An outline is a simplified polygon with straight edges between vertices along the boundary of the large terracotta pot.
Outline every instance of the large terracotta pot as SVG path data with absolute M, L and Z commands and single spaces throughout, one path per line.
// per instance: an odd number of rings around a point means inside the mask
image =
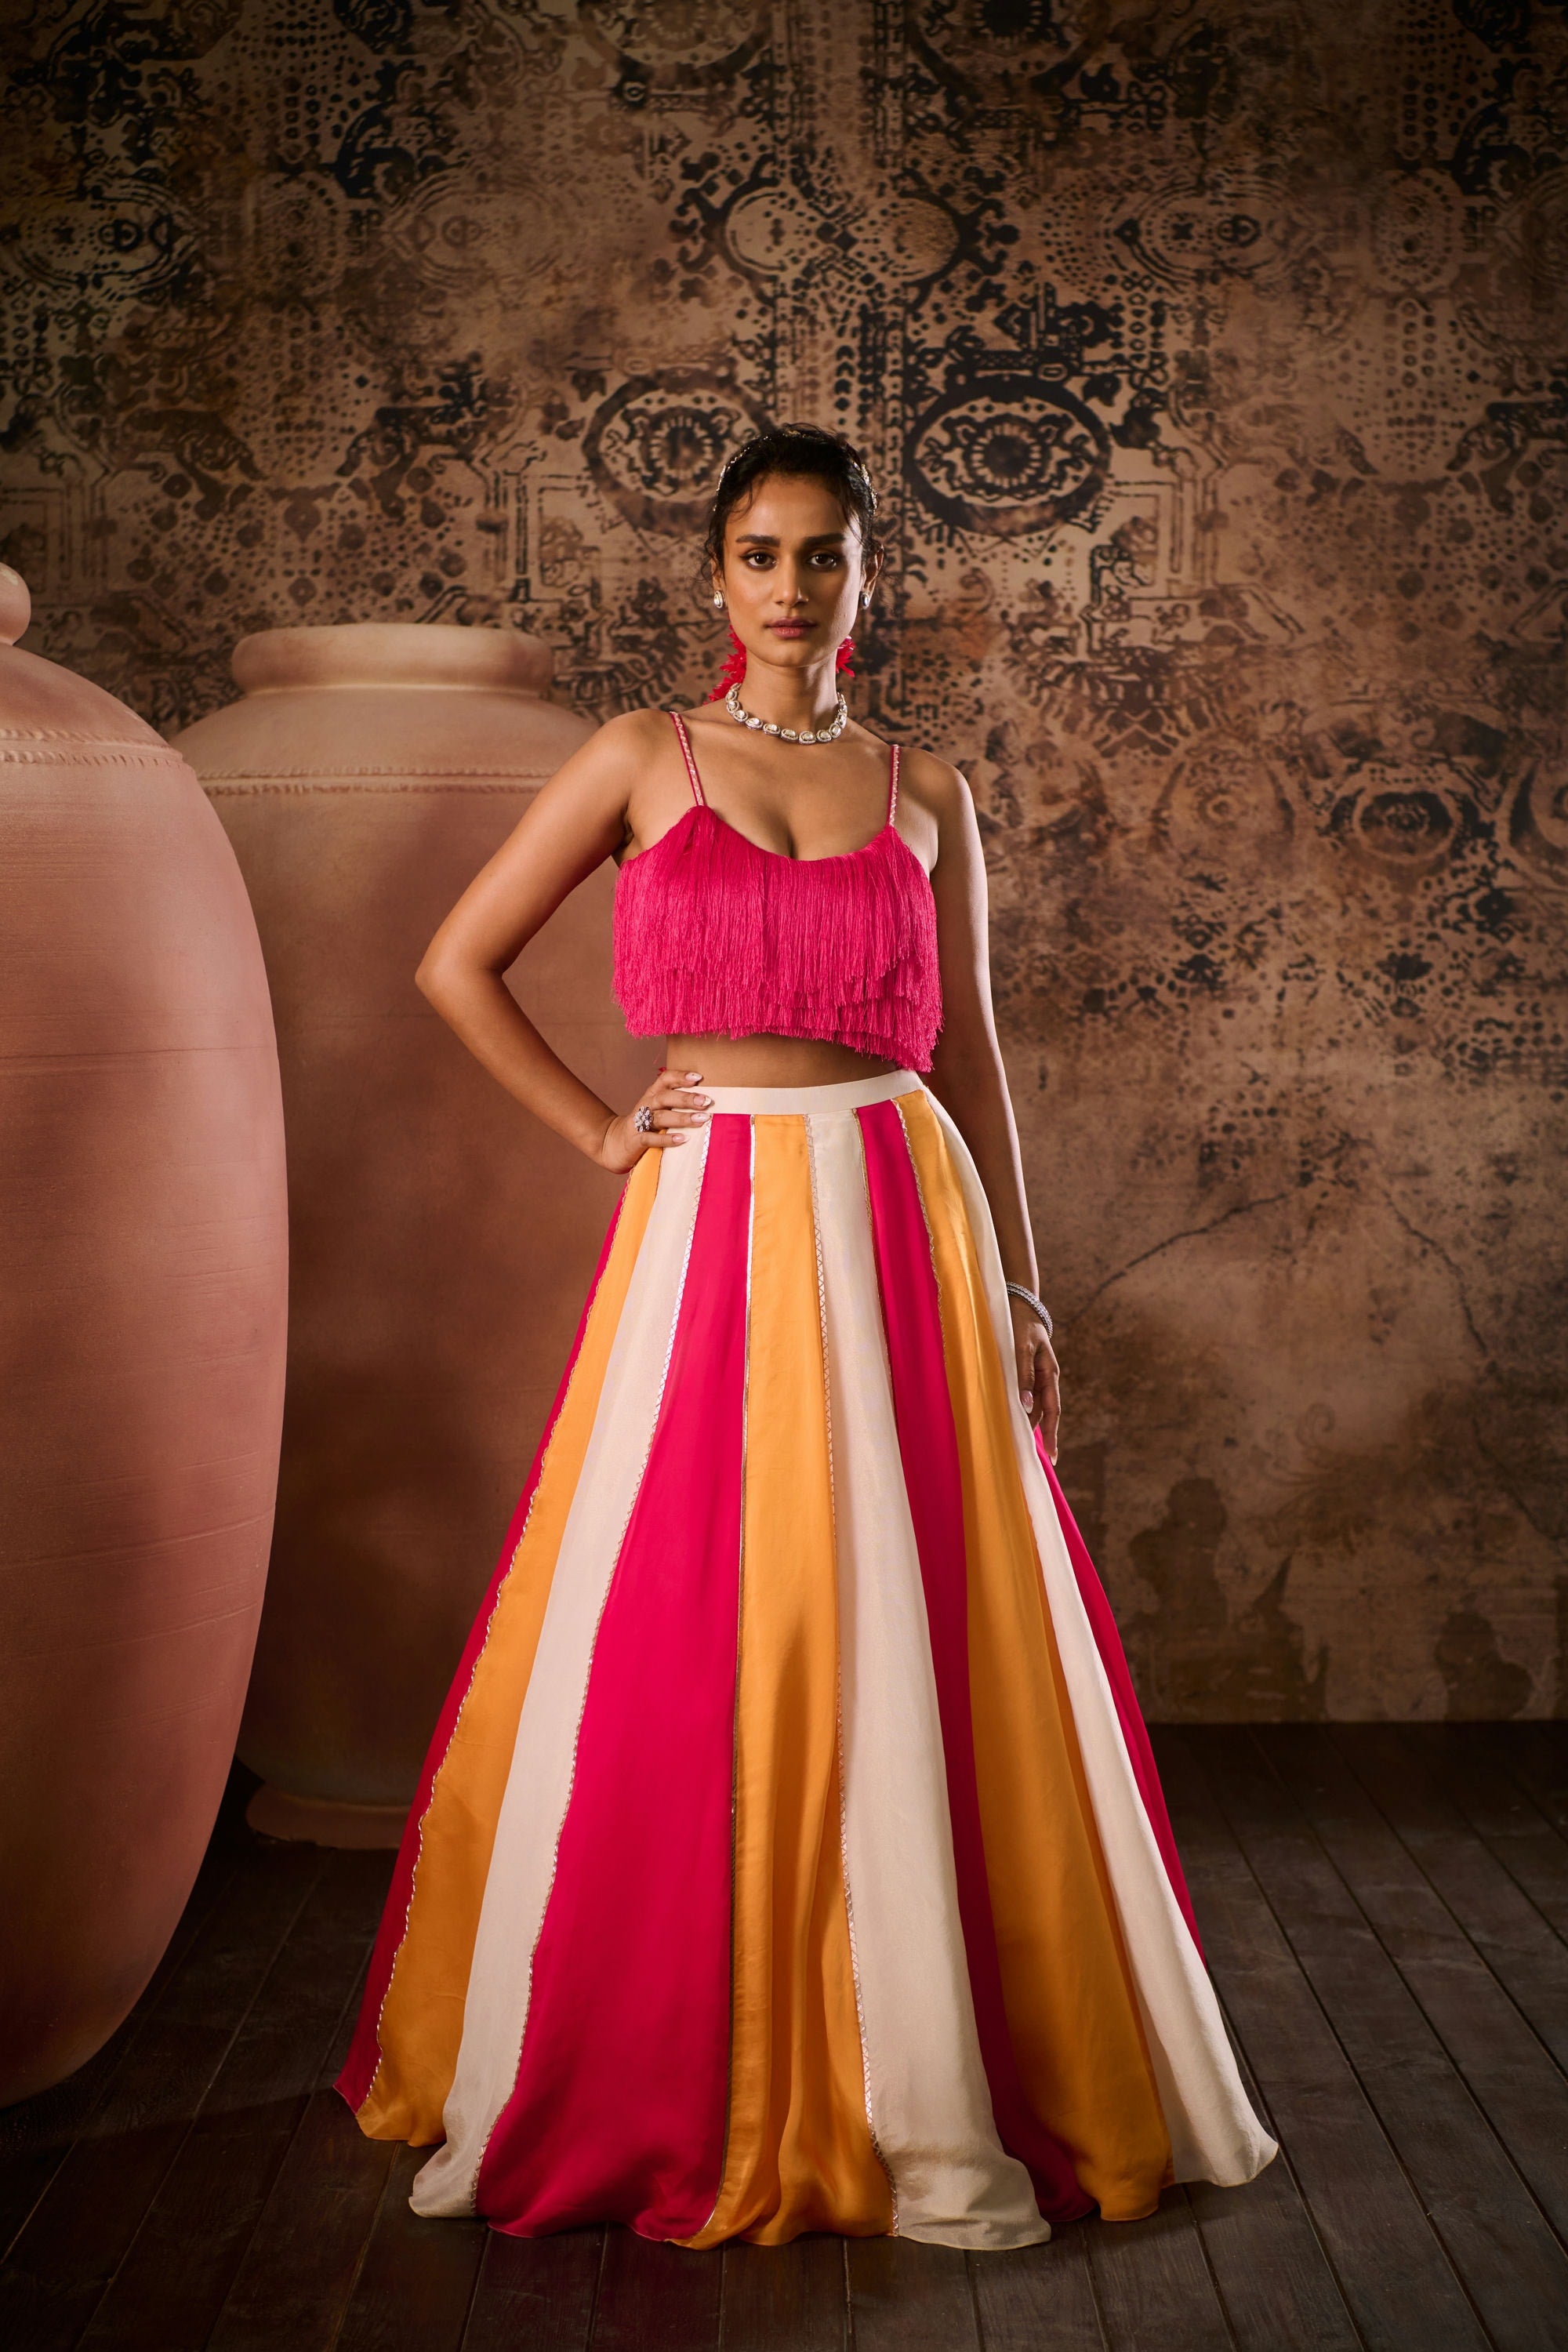
M 278 1515 L 267 1604 L 239 1750 L 268 1783 L 250 1809 L 256 1826 L 337 1843 L 395 1842 L 440 1706 L 547 1414 L 620 1184 L 531 1117 L 474 1059 L 415 987 L 414 971 L 442 918 L 523 813 L 539 783 L 593 730 L 542 698 L 552 672 L 549 648 L 512 629 L 366 624 L 268 631 L 240 642 L 232 667 L 245 696 L 179 738 L 229 833 L 254 903 L 273 988 L 289 1141 L 291 1293 L 289 1376 Z M 612 868 L 607 865 L 568 899 L 509 975 L 515 993 L 569 1065 L 612 1104 L 634 1101 L 657 1063 L 657 1048 L 627 1041 L 609 988 Z
M 28 618 L 26 588 L 0 566 L 0 2102 L 16 2101 L 60 2079 L 100 2046 L 146 1985 L 189 1892 L 225 1784 L 249 1670 L 270 1538 L 283 1395 L 288 1235 L 279 1073 L 264 965 L 235 856 L 186 762 L 106 691 L 14 645 Z

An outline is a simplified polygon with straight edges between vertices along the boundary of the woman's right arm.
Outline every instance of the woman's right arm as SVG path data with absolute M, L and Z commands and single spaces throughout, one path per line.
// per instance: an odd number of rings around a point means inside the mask
M 656 1106 L 660 1127 L 647 1136 L 633 1129 L 631 1115 L 610 1108 L 561 1060 L 510 993 L 503 975 L 563 899 L 626 839 L 632 794 L 647 772 L 660 714 L 637 711 L 613 719 L 579 748 L 539 791 L 511 833 L 475 877 L 437 929 L 414 975 L 422 992 L 486 1068 L 526 1108 L 600 1166 L 624 1173 L 647 1150 L 679 1144 L 687 1128 L 703 1123 L 706 1103 L 687 1083 L 695 1074 L 661 1072 L 641 1099 Z

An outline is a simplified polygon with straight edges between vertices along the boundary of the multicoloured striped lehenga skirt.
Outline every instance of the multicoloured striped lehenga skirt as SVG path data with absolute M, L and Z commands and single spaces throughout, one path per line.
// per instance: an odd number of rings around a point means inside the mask
M 794 1089 L 711 1088 L 713 1117 L 686 1145 L 639 1160 L 623 1190 L 551 1419 L 437 1729 L 398 1862 L 342 2089 L 367 2134 L 441 2147 L 416 2176 L 412 2205 L 530 2235 L 605 2220 L 693 2247 L 826 2231 L 1003 2249 L 1045 2239 L 1054 2219 L 1147 2215 L 1173 2179 L 1247 2180 L 1275 2152 L 1245 2096 L 1205 1968 L 1149 1748 L 1108 1607 L 1058 1487 L 1018 1401 L 1004 1274 L 986 1200 L 959 1131 L 914 1075 Z

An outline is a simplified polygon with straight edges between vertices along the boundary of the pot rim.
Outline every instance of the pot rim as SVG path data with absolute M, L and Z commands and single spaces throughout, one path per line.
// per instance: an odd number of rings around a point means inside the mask
M 503 690 L 540 696 L 551 686 L 554 652 L 546 640 L 514 627 L 438 623 L 368 621 L 337 624 L 285 625 L 247 634 L 237 642 L 229 660 L 232 677 L 247 696 L 288 690 L 358 687 Z

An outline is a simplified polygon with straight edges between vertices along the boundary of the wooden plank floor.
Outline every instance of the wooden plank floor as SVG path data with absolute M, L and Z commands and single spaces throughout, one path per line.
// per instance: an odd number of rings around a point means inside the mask
M 0 2116 L 0 2344 L 30 2352 L 1568 2352 L 1568 1725 L 1284 1727 L 1162 1730 L 1155 1740 L 1215 1978 L 1250 2087 L 1282 2146 L 1282 2157 L 1246 2189 L 1175 2189 L 1143 2223 L 1076 2225 L 1042 2248 L 981 2257 L 907 2242 L 807 2240 L 693 2255 L 612 2228 L 518 2242 L 472 2224 L 418 2221 L 406 2204 L 419 2154 L 363 2140 L 333 2092 L 391 1861 L 259 1842 L 243 1827 L 244 1778 L 237 1774 L 184 1918 L 153 1984 L 110 2046 L 66 2086 Z

